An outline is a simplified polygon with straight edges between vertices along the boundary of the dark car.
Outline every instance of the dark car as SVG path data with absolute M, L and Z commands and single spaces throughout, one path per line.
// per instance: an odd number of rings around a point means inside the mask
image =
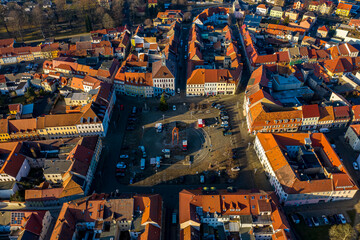
M 137 119 L 138 118 L 134 118 L 130 117 L 129 119 L 128 117 L 128 121 L 136 121 Z
M 333 215 L 333 216 L 335 220 L 336 224 L 341 224 L 341 220 L 337 214 Z
M 336 218 L 335 220 L 334 216 L 330 215 L 327 217 L 331 225 L 336 224 Z
M 311 218 L 305 218 L 305 222 L 308 227 L 313 227 L 313 224 Z
M 215 107 L 217 104 L 218 103 L 214 102 L 211 104 L 211 107 Z
M 135 129 L 135 127 L 133 126 L 129 126 L 125 129 L 128 131 L 131 131 Z
M 117 172 L 116 175 L 118 177 L 124 177 L 125 175 L 125 173 L 123 172 Z

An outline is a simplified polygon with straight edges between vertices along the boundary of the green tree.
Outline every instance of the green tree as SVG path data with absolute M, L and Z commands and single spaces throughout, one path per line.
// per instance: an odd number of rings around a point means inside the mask
M 339 225 L 334 225 L 330 228 L 329 232 L 329 236 L 330 240 L 355 240 L 356 238 L 356 232 L 353 227 L 349 224 L 341 224 Z
M 284 20 L 284 25 L 287 26 L 288 26 L 290 19 L 289 21 L 289 16 L 286 16 Z
M 168 104 L 165 98 L 165 97 L 164 93 L 163 93 L 160 100 L 159 108 L 161 111 L 165 111 L 168 110 Z

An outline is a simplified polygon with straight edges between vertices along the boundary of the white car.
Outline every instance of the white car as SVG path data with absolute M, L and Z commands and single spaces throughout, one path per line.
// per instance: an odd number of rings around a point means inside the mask
M 235 171 L 234 172 L 242 170 L 239 168 L 241 167 L 235 167 L 231 168 L 231 171 Z
M 127 155 L 120 155 L 120 159 L 126 159 L 130 157 Z
M 359 170 L 359 168 L 357 162 L 353 162 L 353 167 L 355 170 Z
M 177 106 L 173 105 L 173 111 L 176 111 L 176 107 Z
M 127 168 L 126 167 L 126 164 L 123 162 L 119 162 L 118 164 L 117 162 L 116 168 L 123 169 Z
M 165 153 L 170 153 L 170 149 L 162 149 L 162 152 Z

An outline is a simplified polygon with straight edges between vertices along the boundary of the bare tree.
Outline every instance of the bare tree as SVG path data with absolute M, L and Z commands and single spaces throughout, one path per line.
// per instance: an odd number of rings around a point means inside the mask
M 0 23 L 4 26 L 9 37 L 11 36 L 6 20 L 7 12 L 8 10 L 6 6 L 2 5 L 0 5 Z
M 95 15 L 93 17 L 94 22 L 99 23 L 101 23 L 103 18 L 105 14 L 105 10 L 104 8 L 99 6 L 95 11 Z
M 103 19 L 102 18 L 102 23 L 104 28 L 110 28 L 114 27 L 115 24 L 113 20 L 109 14 L 107 13 L 105 13 Z
M 356 233 L 352 226 L 349 224 L 341 224 L 339 225 L 334 225 L 330 228 L 329 233 L 329 238 L 332 240 L 355 240 L 356 238 Z
M 192 16 L 191 12 L 185 12 L 184 15 L 184 19 L 185 21 L 189 21 L 190 20 Z
M 146 19 L 144 22 L 145 25 L 149 27 L 152 25 L 152 20 L 150 19 Z
M 180 5 L 186 6 L 187 4 L 187 0 L 179 0 L 178 3 Z
M 38 5 L 32 10 L 31 16 L 31 20 L 34 24 L 34 25 L 39 27 L 41 31 L 43 38 L 46 38 L 44 30 L 45 30 L 46 22 L 46 20 L 44 12 L 42 8 Z
M 137 12 L 137 9 L 145 4 L 143 0 L 132 0 L 130 3 L 130 14 L 132 17 L 133 23 Z
M 124 17 L 123 10 L 124 12 L 124 0 L 114 0 L 113 2 L 112 0 L 111 13 L 111 14 L 117 26 L 121 25 L 123 21 Z
M 23 41 L 23 30 L 24 18 L 24 14 L 23 14 L 18 10 L 12 10 L 8 13 L 8 17 L 10 25 L 13 27 L 14 31 L 18 33 L 22 41 Z

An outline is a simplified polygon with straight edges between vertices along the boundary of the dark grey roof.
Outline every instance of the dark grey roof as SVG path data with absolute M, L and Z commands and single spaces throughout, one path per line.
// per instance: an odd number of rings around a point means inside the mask
M 55 159 L 53 160 L 45 160 L 44 169 L 44 174 L 61 174 L 66 172 L 69 168 L 72 163 L 72 162 L 68 160 L 63 160 Z
M 274 7 L 270 10 L 279 11 L 283 11 L 283 9 L 281 7 L 277 6 Z

